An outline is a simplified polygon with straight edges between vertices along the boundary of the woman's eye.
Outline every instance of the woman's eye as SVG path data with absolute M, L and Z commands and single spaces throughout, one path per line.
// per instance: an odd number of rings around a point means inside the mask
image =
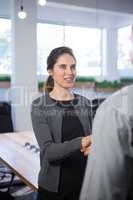
M 65 70 L 66 70 L 68 66 L 64 64 L 60 65 L 58 65 L 59 68 Z M 73 63 L 70 67 L 71 70 L 75 69 L 76 67 L 75 63 L 74 65 Z
M 76 67 L 76 65 L 74 63 L 72 66 L 71 64 L 71 69 L 75 69 Z
M 66 65 L 60 65 L 60 67 L 59 65 L 60 69 L 66 69 Z

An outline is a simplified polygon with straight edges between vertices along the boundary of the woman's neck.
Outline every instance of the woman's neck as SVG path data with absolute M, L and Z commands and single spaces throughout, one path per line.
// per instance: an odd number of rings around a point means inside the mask
M 63 88 L 58 89 L 60 88 L 53 87 L 55 88 L 49 93 L 50 97 L 56 99 L 56 100 L 65 101 L 74 99 L 74 95 L 67 89 Z

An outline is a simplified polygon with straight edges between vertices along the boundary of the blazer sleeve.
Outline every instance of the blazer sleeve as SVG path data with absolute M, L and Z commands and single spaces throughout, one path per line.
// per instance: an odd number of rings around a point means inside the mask
M 69 156 L 76 151 L 81 149 L 82 148 L 81 143 L 81 137 L 76 138 L 71 140 L 72 141 L 66 141 L 62 143 L 56 143 L 53 141 L 51 133 L 47 122 L 47 118 L 46 114 L 44 110 L 42 111 L 40 107 L 35 105 L 33 102 L 31 109 L 31 117 L 33 129 L 34 132 L 38 143 L 40 148 L 40 152 L 46 157 L 44 158 L 50 162 L 53 162 L 61 160 Z
M 127 173 L 125 159 L 126 161 L 126 156 L 130 154 L 129 146 L 129 139 L 131 135 L 131 131 L 129 123 L 125 115 L 112 108 L 112 106 L 107 106 L 103 103 L 97 112 L 94 121 L 92 133 L 92 144 L 90 154 L 88 158 L 88 161 L 85 176 L 81 193 L 80 200 L 111 200 L 126 199 L 127 185 Z

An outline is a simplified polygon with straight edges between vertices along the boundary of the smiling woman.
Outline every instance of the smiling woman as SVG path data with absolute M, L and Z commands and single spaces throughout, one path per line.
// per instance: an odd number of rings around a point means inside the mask
M 39 175 L 38 183 L 39 187 L 38 194 L 38 200 L 52 200 L 50 199 L 59 200 L 66 200 L 64 199 L 78 200 L 84 174 L 86 163 L 86 157 L 89 152 L 89 147 L 91 143 L 91 116 L 90 101 L 84 97 L 73 93 L 69 90 L 73 87 L 76 75 L 76 59 L 71 48 L 64 47 L 59 47 L 52 50 L 47 59 L 47 68 L 49 75 L 46 85 L 46 90 L 45 94 L 41 97 L 35 100 L 32 104 L 32 109 L 31 113 L 33 128 L 36 137 L 40 148 L 40 159 L 41 167 Z

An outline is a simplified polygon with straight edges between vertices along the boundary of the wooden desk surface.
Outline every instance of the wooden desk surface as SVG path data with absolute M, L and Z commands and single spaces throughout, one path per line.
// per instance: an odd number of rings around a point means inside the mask
M 31 132 L 17 132 L 15 133 L 8 133 L 0 134 L 0 159 L 6 163 L 23 182 L 35 191 L 37 191 L 38 186 L 37 182 L 38 178 L 38 174 L 40 167 L 39 156 L 39 152 L 35 153 L 35 149 L 31 149 L 27 148 L 30 146 L 25 146 L 25 143 L 28 142 L 32 145 L 34 145 L 37 147 L 38 147 L 34 134 Z

